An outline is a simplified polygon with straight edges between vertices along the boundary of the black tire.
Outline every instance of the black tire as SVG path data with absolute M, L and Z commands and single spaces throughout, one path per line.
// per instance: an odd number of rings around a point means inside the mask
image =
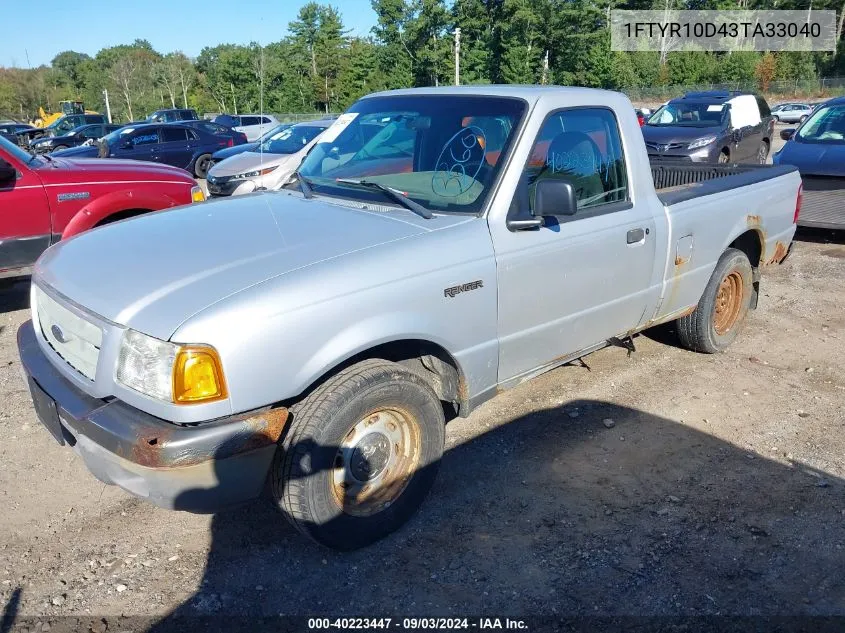
M 765 141 L 761 141 L 756 157 L 759 164 L 766 164 L 768 156 L 769 150 L 769 144 Z
M 772 115 L 772 119 L 775 124 L 779 123 L 780 120 L 778 116 L 776 115 Z
M 744 322 L 750 306 L 753 288 L 752 283 L 752 267 L 745 253 L 736 249 L 729 248 L 722 254 L 697 306 L 692 313 L 677 320 L 677 329 L 679 338 L 683 346 L 690 350 L 705 353 L 715 353 L 724 351 L 734 341 Z M 741 290 L 734 293 L 737 304 L 725 312 L 722 295 L 720 291 L 725 283 L 732 286 L 741 279 Z
M 194 167 L 194 171 L 197 178 L 205 179 L 212 164 L 212 159 L 211 154 L 203 154 L 196 159 Z
M 799 124 L 801 124 L 809 117 L 806 115 L 802 115 L 799 120 Z
M 445 422 L 442 404 L 428 383 L 419 375 L 395 363 L 379 360 L 366 360 L 345 369 L 329 379 L 291 409 L 291 421 L 280 442 L 270 474 L 272 494 L 282 511 L 298 530 L 321 545 L 340 550 L 352 550 L 371 544 L 402 526 L 418 509 L 435 481 L 445 443 Z M 344 454 L 339 447 L 357 437 L 369 438 L 380 434 L 352 434 L 355 429 L 379 416 L 385 410 L 400 410 L 415 421 L 419 431 L 416 437 L 414 467 L 404 471 L 409 475 L 398 480 L 385 477 L 394 468 L 393 453 L 400 455 L 399 446 L 388 439 L 385 445 L 391 456 L 380 471 L 388 484 L 373 486 L 375 490 L 393 490 L 393 496 L 378 497 L 375 508 L 352 504 L 338 497 L 338 490 L 347 491 L 346 480 L 338 486 L 337 477 L 354 467 L 356 455 L 366 462 L 372 455 L 378 469 L 378 450 L 365 455 L 365 448 L 347 448 Z M 371 466 L 367 465 L 364 472 L 370 473 Z
M 729 150 L 723 149 L 720 153 L 717 160 L 719 164 L 726 164 L 730 162 L 730 157 Z

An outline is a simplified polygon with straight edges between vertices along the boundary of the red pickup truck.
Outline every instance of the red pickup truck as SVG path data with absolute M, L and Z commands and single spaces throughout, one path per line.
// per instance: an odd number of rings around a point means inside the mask
M 188 173 L 178 168 L 128 160 L 64 159 L 33 155 L 0 137 L 0 280 L 25 275 L 38 257 L 51 244 L 97 226 L 144 213 L 161 210 L 204 200 L 203 191 Z

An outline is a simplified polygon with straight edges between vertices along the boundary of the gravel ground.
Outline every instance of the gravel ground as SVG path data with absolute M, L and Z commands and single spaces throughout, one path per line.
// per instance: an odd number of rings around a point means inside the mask
M 15 344 L 15 330 L 27 317 L 25 284 L 0 296 L 0 557 L 0 604 L 30 631 L 56 630 L 69 614 L 91 623 L 91 631 L 139 630 L 150 623 L 130 616 L 319 614 L 341 615 L 702 615 L 735 614 L 845 615 L 845 483 L 843 401 L 845 394 L 845 302 L 839 288 L 845 273 L 845 235 L 803 232 L 789 260 L 764 274 L 759 309 L 752 313 L 741 336 L 726 354 L 707 356 L 680 350 L 670 326 L 637 337 L 637 352 L 629 358 L 621 349 L 605 349 L 585 359 L 588 367 L 567 366 L 548 373 L 485 404 L 468 419 L 449 423 L 446 452 L 436 488 L 419 514 L 404 528 L 375 546 L 346 555 L 325 550 L 301 538 L 266 501 L 210 517 L 160 510 L 94 480 L 71 451 L 58 446 L 37 422 L 21 377 Z

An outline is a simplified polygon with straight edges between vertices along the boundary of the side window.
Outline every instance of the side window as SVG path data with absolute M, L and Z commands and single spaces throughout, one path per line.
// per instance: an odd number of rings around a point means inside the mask
M 187 132 L 184 128 L 170 127 L 165 127 L 162 131 L 162 142 L 183 142 L 187 140 Z
M 261 117 L 261 123 L 263 124 L 267 124 L 271 123 L 271 120 L 267 117 Z
M 241 116 L 241 126 L 251 126 L 259 124 L 259 117 L 253 116 Z
M 143 130 L 135 133 L 132 138 L 133 146 L 139 146 L 159 143 L 159 135 L 158 130 L 151 129 L 149 130 Z
M 83 136 L 87 139 L 97 139 L 103 136 L 103 131 L 102 126 L 98 125 L 94 125 L 83 130 Z
M 581 108 L 560 111 L 549 116 L 541 129 L 524 170 L 524 180 L 529 186 L 529 200 L 533 199 L 533 188 L 539 180 L 552 178 L 569 181 L 574 186 L 578 203 L 578 212 L 610 203 L 628 200 L 627 174 L 617 120 L 610 110 L 599 108 Z

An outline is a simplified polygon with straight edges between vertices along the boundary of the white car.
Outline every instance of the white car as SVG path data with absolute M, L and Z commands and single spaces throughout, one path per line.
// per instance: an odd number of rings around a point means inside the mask
M 258 140 L 264 134 L 279 125 L 279 121 L 273 116 L 268 114 L 249 114 L 235 115 L 223 114 L 215 117 L 212 121 L 216 123 L 224 125 L 245 134 L 249 142 Z
M 319 120 L 310 122 L 299 123 L 279 131 L 265 139 L 255 150 L 241 153 L 226 159 L 214 165 L 208 173 L 207 184 L 210 195 L 215 197 L 237 195 L 263 190 L 278 190 L 290 179 L 308 152 L 319 140 L 321 135 L 335 121 L 329 120 Z

